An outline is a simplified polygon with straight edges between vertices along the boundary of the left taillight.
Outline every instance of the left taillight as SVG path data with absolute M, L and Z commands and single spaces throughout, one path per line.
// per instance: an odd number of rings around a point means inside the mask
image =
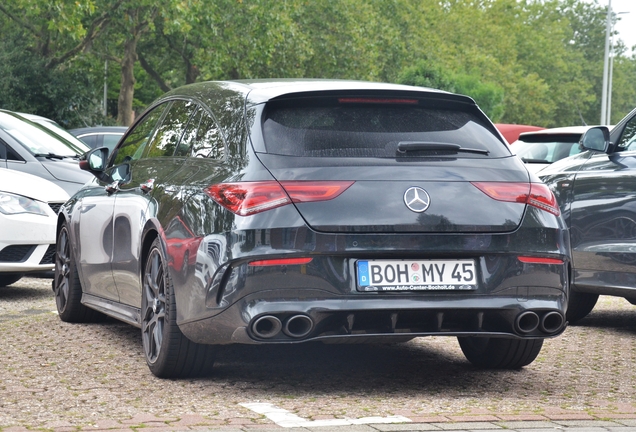
M 560 212 L 559 206 L 553 193 L 545 184 L 539 183 L 516 183 L 494 182 L 472 182 L 473 185 L 490 197 L 499 201 L 523 203 L 536 207 L 558 216 Z
M 353 181 L 284 181 L 280 182 L 274 181 L 263 181 L 259 182 L 244 182 L 215 184 L 205 189 L 206 193 L 217 203 L 234 213 L 241 216 L 248 216 L 292 203 L 314 202 L 334 199 L 342 193 L 354 183 Z

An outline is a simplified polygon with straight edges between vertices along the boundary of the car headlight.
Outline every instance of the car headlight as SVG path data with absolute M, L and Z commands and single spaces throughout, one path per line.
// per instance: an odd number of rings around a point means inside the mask
M 5 192 L 0 192 L 0 212 L 9 215 L 25 213 L 37 214 L 39 215 L 48 216 L 46 204 L 26 197 Z

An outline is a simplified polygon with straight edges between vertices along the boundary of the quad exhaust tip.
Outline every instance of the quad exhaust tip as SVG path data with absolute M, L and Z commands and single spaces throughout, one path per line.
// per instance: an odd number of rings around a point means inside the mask
M 546 333 L 553 333 L 558 331 L 564 326 L 565 320 L 562 314 L 556 311 L 552 311 L 545 314 L 541 319 L 539 327 L 540 330 Z
M 539 327 L 540 319 L 537 313 L 530 311 L 525 311 L 518 315 L 515 321 L 515 326 L 518 332 L 524 334 L 530 333 L 534 331 Z
M 291 317 L 286 321 L 284 326 L 283 331 L 287 336 L 294 338 L 301 338 L 306 336 L 313 330 L 314 324 L 312 320 L 309 316 L 305 315 L 296 315 Z
M 553 334 L 561 330 L 565 324 L 565 318 L 559 311 L 549 311 L 541 315 L 533 311 L 524 311 L 518 315 L 515 321 L 515 330 L 521 334 L 529 334 L 539 329 L 542 333 L 549 334 Z
M 251 326 L 252 332 L 258 337 L 264 339 L 270 339 L 276 337 L 281 331 L 287 336 L 291 338 L 298 339 L 305 337 L 314 329 L 314 321 L 307 315 L 298 314 L 288 318 L 283 326 L 281 319 L 273 315 L 265 315 L 260 317 L 253 322 Z
M 251 328 L 254 335 L 262 339 L 270 339 L 275 337 L 282 332 L 288 337 L 295 339 L 303 338 L 310 334 L 315 326 L 313 320 L 308 315 L 300 314 L 290 316 L 285 320 L 284 325 L 280 318 L 273 315 L 265 315 L 260 317 L 253 321 Z M 550 311 L 543 313 L 538 313 L 530 310 L 526 310 L 517 316 L 514 323 L 515 331 L 520 334 L 527 335 L 534 332 L 538 329 L 541 332 L 549 335 L 554 334 L 563 329 L 565 322 L 564 315 L 557 311 Z
M 281 320 L 272 315 L 265 315 L 255 320 L 252 325 L 252 330 L 256 336 L 261 338 L 268 339 L 273 337 L 280 333 L 282 326 Z

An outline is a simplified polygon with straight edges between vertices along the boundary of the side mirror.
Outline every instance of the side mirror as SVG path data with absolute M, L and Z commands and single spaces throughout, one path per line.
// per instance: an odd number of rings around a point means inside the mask
M 610 133 L 608 128 L 604 126 L 599 126 L 588 129 L 583 135 L 579 143 L 584 150 L 592 150 L 604 152 L 608 152 L 607 151 L 609 147 Z
M 103 172 L 106 166 L 107 161 L 108 157 L 109 151 L 107 147 L 101 147 L 92 150 L 88 152 L 83 155 L 80 161 L 80 169 L 90 172 L 94 174 Z

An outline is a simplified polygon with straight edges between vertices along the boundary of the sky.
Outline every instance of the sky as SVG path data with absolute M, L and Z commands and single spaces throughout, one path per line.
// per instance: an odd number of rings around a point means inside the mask
M 636 44 L 636 0 L 611 0 L 611 5 L 612 9 L 615 13 L 628 12 L 628 13 L 619 15 L 620 19 L 614 28 L 619 34 L 619 38 L 623 40 L 628 49 L 629 49 Z M 607 5 L 609 0 L 599 0 L 599 4 L 603 6 Z

